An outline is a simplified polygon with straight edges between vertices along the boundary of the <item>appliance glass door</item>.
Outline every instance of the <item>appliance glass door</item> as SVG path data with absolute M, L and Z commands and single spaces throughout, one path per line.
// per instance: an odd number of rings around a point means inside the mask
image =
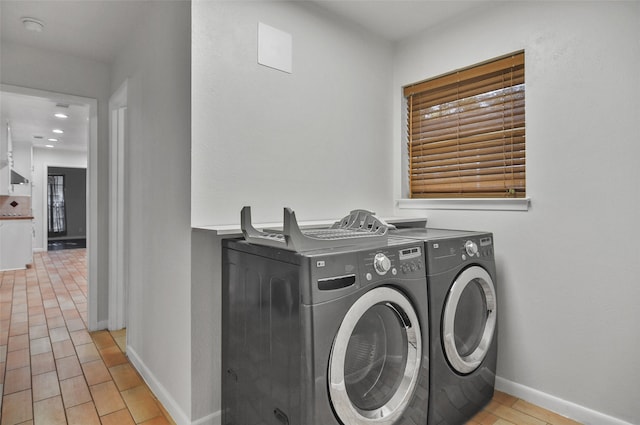
M 480 364 L 486 355 L 494 335 L 496 322 L 496 296 L 494 283 L 486 270 L 478 266 L 473 266 L 466 269 L 457 277 L 449 291 L 445 305 L 442 326 L 443 343 L 447 359 L 452 367 L 460 373 L 465 374 L 473 372 Z
M 347 313 L 337 333 L 332 347 L 329 368 L 329 391 L 334 408 L 341 421 L 346 425 L 374 423 L 379 424 L 392 424 L 401 416 L 410 400 L 417 381 L 420 364 L 422 343 L 420 326 L 414 308 L 406 297 L 397 290 L 387 287 L 379 287 L 366 293 L 353 304 Z

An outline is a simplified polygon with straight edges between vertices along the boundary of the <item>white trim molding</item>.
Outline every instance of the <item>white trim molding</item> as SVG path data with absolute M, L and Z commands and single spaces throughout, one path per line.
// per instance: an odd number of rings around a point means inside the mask
M 108 321 L 109 320 L 101 320 L 96 323 L 96 330 L 103 330 L 107 329 Z
M 414 199 L 403 199 L 396 200 L 398 208 L 403 209 L 427 209 L 450 210 L 486 210 L 509 211 L 528 211 L 531 203 L 531 198 L 454 198 L 450 199 L 444 198 Z
M 108 264 L 109 274 L 109 290 L 108 327 L 111 330 L 118 330 L 126 327 L 127 317 L 128 284 L 126 266 L 126 255 L 127 247 L 125 243 L 126 226 L 125 217 L 125 153 L 127 134 L 126 121 L 128 80 L 126 80 L 111 97 L 109 101 L 109 141 L 110 161 L 109 184 L 109 260 Z
M 633 425 L 633 424 L 577 404 L 520 384 L 513 382 L 498 376 L 496 378 L 496 389 L 504 392 L 551 411 L 579 422 L 585 425 Z
M 144 363 L 136 352 L 131 346 L 127 345 L 126 350 L 126 354 L 132 364 L 139 373 L 154 395 L 162 404 L 171 416 L 174 421 L 179 425 L 192 425 L 191 421 L 188 416 L 180 407 L 176 401 L 159 381 L 151 371 Z
M 193 421 L 191 425 L 220 425 L 222 420 L 221 415 L 221 411 L 219 410 L 215 412 L 205 416 L 197 420 Z

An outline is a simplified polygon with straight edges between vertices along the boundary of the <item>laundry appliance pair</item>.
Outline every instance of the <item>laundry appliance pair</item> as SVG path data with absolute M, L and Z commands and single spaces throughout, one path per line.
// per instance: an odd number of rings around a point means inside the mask
M 366 211 L 354 211 L 329 229 L 301 231 L 291 210 L 286 209 L 282 231 L 257 231 L 251 223 L 250 209 L 244 208 L 241 216 L 245 240 L 226 240 L 223 245 L 223 296 L 222 425 L 394 425 L 463 424 L 492 397 L 495 372 L 495 290 L 491 291 L 495 279 L 491 234 L 460 233 L 451 238 L 443 236 L 437 243 L 438 256 L 433 260 L 427 250 L 434 249 L 432 234 L 423 235 L 418 229 L 396 230 Z M 453 293 L 433 289 L 434 284 L 448 279 Z M 448 351 L 457 352 L 458 356 L 448 361 Z M 466 323 L 471 319 L 484 319 L 484 323 Z M 447 325 L 443 334 L 435 328 Z

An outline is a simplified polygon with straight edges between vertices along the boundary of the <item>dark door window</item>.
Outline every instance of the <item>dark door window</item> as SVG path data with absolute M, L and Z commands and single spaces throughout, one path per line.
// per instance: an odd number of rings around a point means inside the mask
M 67 231 L 66 224 L 65 195 L 65 183 L 64 175 L 48 175 L 48 231 L 49 237 L 65 236 Z

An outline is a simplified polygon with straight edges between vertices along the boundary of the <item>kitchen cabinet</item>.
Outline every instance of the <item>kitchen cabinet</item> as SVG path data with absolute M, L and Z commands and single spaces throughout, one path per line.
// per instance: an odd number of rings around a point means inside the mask
M 33 259 L 32 242 L 32 219 L 2 219 L 0 222 L 0 270 L 25 269 L 27 265 L 32 263 Z

